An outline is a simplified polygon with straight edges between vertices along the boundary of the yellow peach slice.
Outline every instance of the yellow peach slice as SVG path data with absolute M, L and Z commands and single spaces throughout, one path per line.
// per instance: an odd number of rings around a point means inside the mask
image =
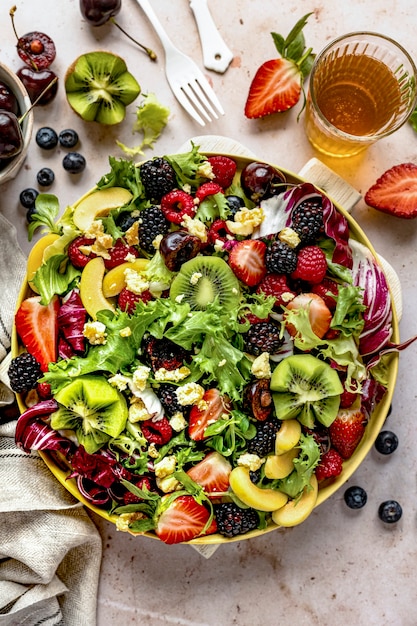
M 80 296 L 85 309 L 92 318 L 96 319 L 97 313 L 102 310 L 106 310 L 115 311 L 114 307 L 110 300 L 104 297 L 102 286 L 105 269 L 104 260 L 100 257 L 95 257 L 89 261 L 82 271 L 80 282 Z
M 229 479 L 231 488 L 238 498 L 246 505 L 262 511 L 274 511 L 285 505 L 288 499 L 287 495 L 277 490 L 267 488 L 263 489 L 258 487 L 251 481 L 250 477 L 249 468 L 242 466 L 237 466 L 231 471 Z
M 44 260 L 44 255 L 46 248 L 59 239 L 59 235 L 54 233 L 49 233 L 40 238 L 34 245 L 28 255 L 26 270 L 27 272 L 27 280 L 33 291 L 37 292 L 36 288 L 31 282 L 35 276 L 36 272 L 42 264 Z
M 139 272 L 145 270 L 149 263 L 149 260 L 144 258 L 138 258 L 133 261 L 123 263 L 113 268 L 104 276 L 103 283 L 103 295 L 106 297 L 113 297 L 118 295 L 122 290 L 125 285 L 125 270 L 130 269 Z
M 268 479 L 282 479 L 288 476 L 294 469 L 294 465 L 293 461 L 299 454 L 299 447 L 294 447 L 281 455 L 272 455 L 267 457 L 264 468 L 265 468 L 265 474 Z
M 299 421 L 295 419 L 289 419 L 283 421 L 276 435 L 275 444 L 275 454 L 278 455 L 282 454 L 290 450 L 299 443 L 301 432 L 301 425 Z
M 310 514 L 313 510 L 316 504 L 318 493 L 318 483 L 315 474 L 313 474 L 310 480 L 310 487 L 305 487 L 301 497 L 297 500 L 290 500 L 282 507 L 272 513 L 272 519 L 275 524 L 285 527 L 291 527 L 302 523 Z
M 74 209 L 73 218 L 74 224 L 82 231 L 88 231 L 93 221 L 97 218 L 108 215 L 111 210 L 122 206 L 128 203 L 132 199 L 132 195 L 130 191 L 121 187 L 112 187 L 104 189 L 95 190 L 82 197 Z

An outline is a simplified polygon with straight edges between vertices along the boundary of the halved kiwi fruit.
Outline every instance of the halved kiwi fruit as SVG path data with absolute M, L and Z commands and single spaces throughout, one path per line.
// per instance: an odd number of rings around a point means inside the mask
M 282 420 L 297 418 L 305 427 L 314 428 L 316 419 L 326 427 L 333 422 L 338 412 L 343 386 L 336 371 L 328 364 L 309 354 L 296 354 L 282 360 L 273 371 L 270 384 L 277 417 Z
M 124 428 L 127 420 L 128 410 L 125 398 L 118 390 L 111 386 L 103 376 L 87 375 L 77 378 L 61 389 L 54 397 L 61 407 L 51 415 L 51 426 L 56 430 L 74 430 L 78 440 L 88 453 L 92 454 L 111 438 L 118 436 Z
M 102 124 L 109 125 L 119 124 L 124 118 L 126 113 L 126 106 L 135 100 L 141 90 L 140 86 L 134 77 L 127 69 L 126 63 L 120 56 L 104 51 L 96 51 L 80 55 L 68 69 L 65 78 L 65 89 L 68 102 L 75 112 L 86 121 L 95 121 Z
M 184 263 L 171 285 L 170 296 L 172 300 L 182 296 L 182 301 L 190 304 L 192 310 L 203 310 L 218 297 L 219 304 L 226 310 L 232 310 L 238 305 L 240 298 L 240 288 L 238 280 L 226 262 L 222 258 L 211 256 L 198 256 Z

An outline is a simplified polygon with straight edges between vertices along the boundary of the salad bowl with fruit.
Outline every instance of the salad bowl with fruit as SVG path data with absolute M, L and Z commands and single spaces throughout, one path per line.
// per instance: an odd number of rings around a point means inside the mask
M 391 401 L 398 369 L 398 322 L 386 276 L 368 239 L 355 221 L 316 186 L 275 165 L 229 154 L 202 153 L 194 143 L 188 152 L 149 159 L 140 164 L 110 157 L 109 170 L 92 189 L 58 218 L 57 200 L 49 195 L 38 197 L 39 224 L 49 224 L 49 231 L 33 246 L 16 313 L 9 378 L 21 408 L 15 440 L 25 451 L 37 450 L 59 481 L 80 501 L 124 531 L 173 543 L 217 543 L 245 539 L 280 528 L 301 524 L 316 507 L 341 487 L 364 459 L 384 423 Z

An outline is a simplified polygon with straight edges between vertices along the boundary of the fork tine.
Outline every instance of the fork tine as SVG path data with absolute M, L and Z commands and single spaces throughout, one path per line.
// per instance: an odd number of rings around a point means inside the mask
M 201 86 L 197 79 L 190 81 L 189 86 L 193 93 L 194 92 L 198 99 L 204 106 L 207 110 L 214 118 L 218 119 L 218 115 L 212 106 L 207 97 L 207 95 L 201 87 Z
M 201 116 L 205 118 L 208 122 L 212 122 L 212 117 L 217 119 L 217 115 L 210 105 L 207 99 L 197 83 L 190 81 L 189 83 L 181 86 L 181 89 L 187 98 L 189 102 L 198 112 Z
M 177 99 L 190 116 L 198 123 L 202 126 L 205 126 L 205 122 L 202 118 L 197 112 L 188 98 L 181 87 L 177 86 L 173 91 Z M 209 117 L 208 121 L 211 121 Z

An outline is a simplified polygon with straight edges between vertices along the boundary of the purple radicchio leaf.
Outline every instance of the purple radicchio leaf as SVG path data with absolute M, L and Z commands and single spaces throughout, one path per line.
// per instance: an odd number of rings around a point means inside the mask
M 85 348 L 85 338 L 83 334 L 84 325 L 87 319 L 87 313 L 82 303 L 79 293 L 74 289 L 63 303 L 60 308 L 58 316 L 58 326 L 66 341 L 75 352 L 84 352 Z
M 57 410 L 58 404 L 54 399 L 50 399 L 39 402 L 25 411 L 19 418 L 17 422 L 15 436 L 16 445 L 28 453 L 32 450 L 37 450 L 44 451 L 53 450 L 61 452 L 67 458 L 75 446 L 72 441 L 62 436 L 56 431 L 51 428 L 46 422 L 50 414 Z

